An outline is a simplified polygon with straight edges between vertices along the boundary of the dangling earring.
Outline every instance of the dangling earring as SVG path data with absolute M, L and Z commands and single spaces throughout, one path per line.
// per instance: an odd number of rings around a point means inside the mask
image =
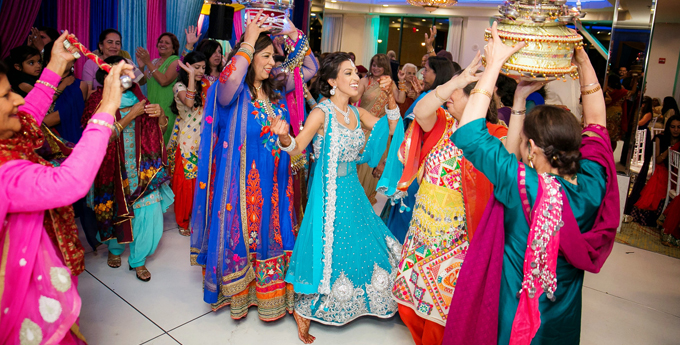
M 335 91 L 337 87 L 338 86 L 333 86 L 333 87 L 330 91 L 330 95 L 333 96 L 335 95 Z
M 534 166 L 533 162 L 534 156 L 530 154 L 527 158 L 529 160 L 529 164 L 532 169 L 534 168 Z

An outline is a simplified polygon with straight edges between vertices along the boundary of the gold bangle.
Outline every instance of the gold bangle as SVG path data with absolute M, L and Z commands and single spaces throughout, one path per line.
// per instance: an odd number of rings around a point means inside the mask
M 52 89 L 56 92 L 58 91 L 58 88 L 51 84 L 47 82 L 42 80 L 38 80 L 37 83 L 44 85 Z
M 122 133 L 124 129 L 122 125 L 117 121 L 115 121 L 114 124 L 118 130 L 119 133 Z
M 484 94 L 485 95 L 491 99 L 492 97 L 492 96 L 491 92 L 487 91 L 487 90 L 475 88 L 475 89 L 472 90 L 470 94 L 471 95 L 478 93 Z
M 112 132 L 115 131 L 114 126 L 110 124 L 105 121 L 97 119 L 90 119 L 87 124 L 91 123 L 109 128 Z
M 435 98 L 436 97 L 439 101 L 441 103 L 446 103 L 447 101 L 448 100 L 441 98 L 443 97 L 440 97 L 438 93 L 438 88 L 441 86 L 437 86 L 434 91 Z
M 163 127 L 167 127 L 169 123 L 169 118 L 167 117 L 163 117 L 166 119 L 166 123 L 164 124 L 160 124 L 160 120 L 159 122 L 159 126 Z
M 593 82 L 595 83 L 591 83 L 586 85 L 581 86 L 581 90 L 582 90 L 589 87 L 597 85 L 599 85 L 599 82 Z
M 590 90 L 584 91 L 582 91 L 582 95 L 589 95 L 597 92 L 601 90 L 600 84 L 594 88 Z

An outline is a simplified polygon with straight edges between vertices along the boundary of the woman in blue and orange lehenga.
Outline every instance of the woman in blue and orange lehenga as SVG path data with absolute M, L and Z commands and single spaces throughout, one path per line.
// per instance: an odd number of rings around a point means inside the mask
M 290 173 L 290 155 L 281 152 L 276 144 L 277 138 L 270 130 L 270 119 L 277 116 L 289 119 L 289 108 L 284 95 L 293 90 L 297 78 L 309 80 L 318 68 L 307 42 L 307 38 L 291 24 L 291 30 L 281 33 L 288 36 L 287 45 L 288 55 L 282 69 L 302 71 L 279 79 L 281 70 L 274 70 L 274 52 L 272 40 L 266 32 L 265 18 L 259 16 L 247 22 L 244 35 L 232 52 L 218 82 L 214 83 L 208 92 L 200 143 L 197 182 L 191 225 L 191 264 L 204 267 L 204 301 L 211 304 L 213 311 L 230 304 L 232 318 L 237 319 L 247 316 L 249 306 L 257 306 L 260 319 L 267 321 L 277 320 L 293 310 L 293 289 L 283 281 L 295 242 L 292 177 Z

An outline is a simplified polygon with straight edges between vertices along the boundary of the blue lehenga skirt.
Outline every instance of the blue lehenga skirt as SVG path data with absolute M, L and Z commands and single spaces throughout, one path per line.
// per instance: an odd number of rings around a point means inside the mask
M 295 311 L 301 316 L 324 324 L 341 326 L 361 316 L 369 315 L 384 318 L 393 317 L 397 310 L 397 304 L 390 295 L 401 254 L 401 246 L 374 210 L 367 198 L 359 181 L 354 163 L 340 163 L 338 170 L 335 210 L 336 216 L 334 223 L 332 254 L 332 272 L 330 278 L 330 294 L 322 294 L 317 291 L 310 293 L 299 293 L 298 284 L 308 284 L 302 277 L 309 276 L 308 272 L 301 272 L 314 266 L 308 262 L 312 259 L 312 217 L 305 217 L 302 223 L 286 278 L 287 282 L 294 284 L 296 293 L 295 298 Z M 311 192 L 306 215 L 310 214 L 310 208 L 321 207 L 323 198 Z

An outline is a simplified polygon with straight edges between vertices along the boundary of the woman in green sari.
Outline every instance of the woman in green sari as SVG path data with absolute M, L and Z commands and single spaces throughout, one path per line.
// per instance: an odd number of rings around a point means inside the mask
M 170 107 L 174 99 L 173 88 L 178 76 L 177 66 L 179 58 L 178 54 L 179 42 L 176 36 L 171 33 L 167 32 L 161 34 L 157 42 L 157 49 L 160 56 L 152 61 L 149 53 L 144 47 L 138 47 L 136 51 L 136 57 L 139 65 L 139 69 L 144 72 L 148 80 L 147 85 L 148 97 L 150 104 L 159 104 L 162 108 L 169 119 L 169 123 L 163 135 L 166 145 L 172 133 L 176 116 L 171 110 Z

